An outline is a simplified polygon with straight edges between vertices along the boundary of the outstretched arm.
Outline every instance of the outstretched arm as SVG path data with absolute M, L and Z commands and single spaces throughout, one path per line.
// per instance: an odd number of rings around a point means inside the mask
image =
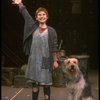
M 18 5 L 20 13 L 21 13 L 24 18 L 25 22 L 25 28 L 27 25 L 28 28 L 32 26 L 34 23 L 34 21 L 32 17 L 27 10 L 25 6 L 22 2 L 22 0 L 11 0 L 13 1 L 12 4 L 14 4 Z M 26 28 L 25 29 L 26 31 Z
M 24 34 L 23 38 L 24 48 L 25 54 L 28 55 L 30 51 L 31 43 L 31 39 L 27 37 L 33 36 L 32 35 L 32 34 L 37 27 L 37 23 L 36 22 L 32 17 L 27 10 L 25 6 L 22 2 L 22 0 L 12 0 L 12 4 L 14 4 L 18 5 L 20 13 L 21 13 L 25 21 L 24 26 Z M 27 40 L 27 41 L 26 42 L 26 40 Z

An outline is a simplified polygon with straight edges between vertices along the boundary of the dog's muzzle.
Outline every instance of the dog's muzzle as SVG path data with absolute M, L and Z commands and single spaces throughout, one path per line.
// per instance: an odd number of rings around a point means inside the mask
M 71 65 L 69 69 L 67 70 L 70 72 L 75 72 L 76 70 L 74 65 Z

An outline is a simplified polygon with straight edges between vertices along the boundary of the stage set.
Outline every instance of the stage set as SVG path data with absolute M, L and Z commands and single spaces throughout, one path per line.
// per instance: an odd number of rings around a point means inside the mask
M 74 57 L 78 59 L 80 68 L 89 80 L 90 81 L 91 89 L 92 94 L 95 100 L 99 100 L 99 78 L 98 67 L 99 69 L 98 60 L 98 54 L 99 56 L 98 47 L 98 29 L 97 31 L 98 24 L 97 26 L 98 21 L 97 14 L 98 16 L 97 9 L 97 0 L 23 0 L 23 1 L 31 15 L 34 16 L 36 8 L 41 7 L 45 7 L 48 11 L 50 16 L 48 22 L 50 26 L 54 27 L 57 32 L 58 38 L 58 44 L 59 48 L 58 57 L 58 61 L 61 65 L 65 59 L 69 57 Z M 27 55 L 26 57 L 23 51 L 23 27 L 24 21 L 19 13 L 18 7 L 15 6 L 11 4 L 11 0 L 2 0 L 2 37 L 1 62 L 1 100 L 31 100 L 32 95 L 31 92 L 31 85 L 26 84 L 26 79 L 24 76 L 27 65 Z M 61 66 L 58 68 L 53 70 L 53 84 L 51 88 L 51 100 L 67 100 L 67 95 L 66 91 L 67 91 L 65 84 L 66 81 L 63 75 L 62 71 Z M 43 89 L 41 86 L 40 89 L 39 100 L 44 100 Z

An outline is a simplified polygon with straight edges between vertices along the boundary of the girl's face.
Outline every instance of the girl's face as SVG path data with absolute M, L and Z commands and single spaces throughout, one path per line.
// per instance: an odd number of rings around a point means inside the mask
M 36 17 L 36 20 L 40 23 L 46 23 L 46 22 L 48 18 L 47 14 L 43 11 L 42 11 L 38 12 L 38 13 Z

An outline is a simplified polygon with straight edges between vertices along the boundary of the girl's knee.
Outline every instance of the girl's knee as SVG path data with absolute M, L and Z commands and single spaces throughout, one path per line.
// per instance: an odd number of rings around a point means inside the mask
M 33 87 L 32 90 L 34 92 L 38 92 L 39 91 L 38 87 Z
M 32 91 L 34 92 L 38 92 L 39 90 L 39 85 L 35 83 L 33 83 L 32 86 Z

